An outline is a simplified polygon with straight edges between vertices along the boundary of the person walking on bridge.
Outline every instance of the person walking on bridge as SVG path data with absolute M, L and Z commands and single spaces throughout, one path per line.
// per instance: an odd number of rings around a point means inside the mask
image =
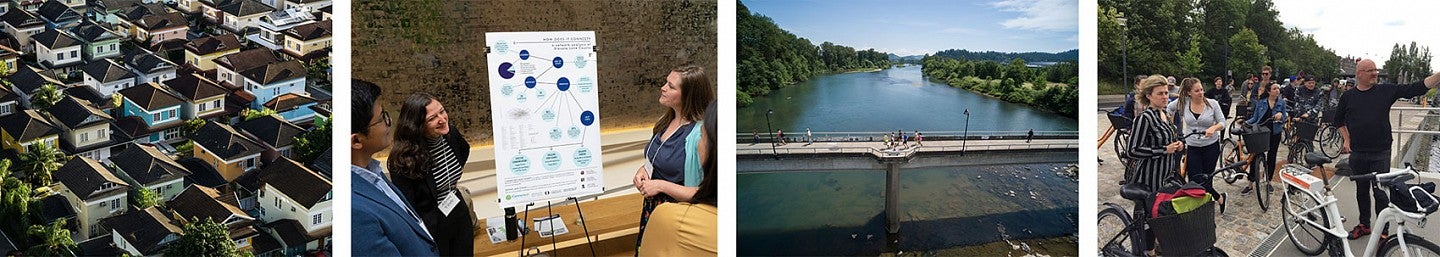
M 916 131 L 914 131 L 915 136 L 917 143 L 918 146 L 923 146 L 922 140 L 923 138 L 920 132 Z
M 1032 129 L 1030 129 L 1027 134 L 1027 141 L 1025 142 L 1029 143 L 1033 140 L 1034 134 L 1034 130 Z
M 813 135 L 810 129 L 807 126 L 806 131 L 807 146 L 813 144 Z

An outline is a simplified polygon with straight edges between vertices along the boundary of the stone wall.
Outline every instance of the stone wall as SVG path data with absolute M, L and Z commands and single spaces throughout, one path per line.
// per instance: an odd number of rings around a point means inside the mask
M 666 110 L 656 102 L 658 91 L 670 69 L 685 64 L 701 65 L 715 78 L 717 60 L 716 1 L 661 1 L 525 1 L 357 0 L 353 5 L 353 77 L 377 83 L 386 91 L 380 100 L 392 114 L 398 113 L 399 104 L 409 93 L 423 91 L 435 95 L 445 103 L 453 124 L 461 129 L 471 142 L 490 142 L 492 130 L 484 33 L 491 32 L 548 31 L 596 31 L 598 49 L 601 129 L 648 127 Z

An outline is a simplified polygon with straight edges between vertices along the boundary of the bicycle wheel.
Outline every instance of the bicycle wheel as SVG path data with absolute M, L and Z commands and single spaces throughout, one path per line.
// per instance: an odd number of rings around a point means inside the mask
M 1101 256 L 1126 256 L 1130 254 L 1134 248 L 1129 232 L 1126 229 L 1129 225 L 1131 221 L 1129 217 L 1122 208 L 1112 204 L 1107 204 L 1101 211 L 1098 216 L 1097 235 L 1100 235 L 1098 244 Z
M 1240 161 L 1243 155 L 1243 148 L 1239 147 L 1239 143 L 1234 139 L 1227 139 L 1221 142 L 1222 157 L 1216 167 L 1222 167 L 1231 163 L 1236 163 Z M 1222 177 L 1227 184 L 1233 184 L 1241 177 L 1232 174 L 1238 173 L 1234 170 L 1226 170 L 1215 175 L 1221 177 Z
M 1301 215 L 1299 213 L 1319 205 L 1319 200 L 1312 195 L 1299 190 L 1293 195 L 1287 190 L 1282 195 L 1282 211 L 1284 228 L 1291 242 L 1298 250 L 1307 255 L 1313 256 L 1322 253 L 1329 244 L 1337 238 L 1326 233 L 1321 227 L 1329 228 L 1328 218 L 1323 209 Z M 1316 227 L 1308 222 L 1316 222 L 1320 227 Z
M 1257 155 L 1251 158 L 1250 167 L 1251 171 L 1254 176 L 1252 176 L 1253 190 L 1262 212 L 1268 212 L 1268 199 L 1272 190 L 1269 182 L 1270 178 L 1268 171 L 1263 168 L 1264 162 L 1257 158 L 1259 156 L 1264 156 L 1262 155 Z
M 1338 133 L 1338 128 L 1331 126 L 1325 126 L 1321 131 L 1319 141 L 1321 152 L 1331 159 L 1336 158 L 1340 155 L 1339 151 L 1343 143 L 1343 140 Z
M 1126 153 L 1128 149 L 1128 141 L 1130 136 L 1127 130 L 1119 130 L 1115 135 L 1113 140 L 1112 145 L 1115 151 L 1117 158 L 1121 163 L 1123 167 L 1124 167 L 1128 170 L 1131 164 L 1129 158 L 1126 157 Z
M 1405 247 L 1398 247 L 1400 242 L 1399 238 L 1393 237 L 1385 242 L 1380 249 L 1378 256 L 1405 256 L 1404 254 L 1407 250 L 1411 256 L 1440 256 L 1440 247 L 1433 243 L 1413 234 L 1405 234 L 1404 239 L 1406 243 Z M 1405 251 L 1400 250 L 1405 248 Z

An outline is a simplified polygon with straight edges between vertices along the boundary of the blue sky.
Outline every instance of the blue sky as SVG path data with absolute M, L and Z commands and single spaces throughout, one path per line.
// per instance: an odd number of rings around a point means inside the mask
M 975 51 L 1027 52 L 1059 52 L 1078 48 L 1078 3 L 1074 0 L 1003 0 L 981 1 L 868 1 L 846 0 L 827 1 L 815 0 L 747 0 L 743 2 L 751 11 L 771 18 L 783 29 L 810 40 L 817 45 L 827 41 L 860 49 L 872 48 L 901 55 L 918 55 L 948 49 L 965 49 Z

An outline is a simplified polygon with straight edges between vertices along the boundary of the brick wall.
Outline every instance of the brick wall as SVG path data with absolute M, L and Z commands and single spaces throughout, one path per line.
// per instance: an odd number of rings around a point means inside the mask
M 666 110 L 656 102 L 658 91 L 670 69 L 688 63 L 702 65 L 714 78 L 717 62 L 716 1 L 505 1 L 483 0 L 459 1 L 422 0 L 409 1 L 357 0 L 353 5 L 353 78 L 376 82 L 386 91 L 380 101 L 395 115 L 403 98 L 412 92 L 425 91 L 437 96 L 447 107 L 453 124 L 462 130 L 471 142 L 489 142 L 491 137 L 488 78 L 483 35 L 487 32 L 548 31 L 595 31 L 597 36 L 602 129 L 648 127 Z

